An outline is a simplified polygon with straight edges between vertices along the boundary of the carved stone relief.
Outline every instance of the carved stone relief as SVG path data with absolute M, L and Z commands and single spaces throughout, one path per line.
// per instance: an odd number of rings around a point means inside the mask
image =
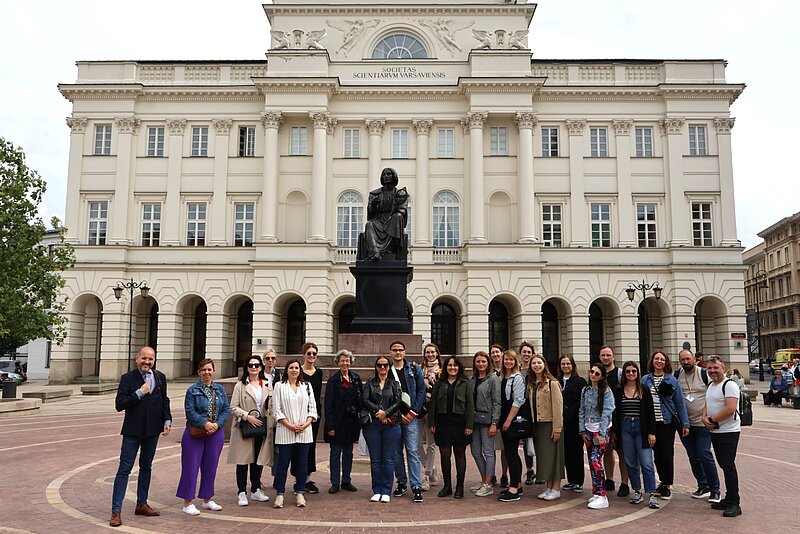
M 455 34 L 458 32 L 466 29 L 474 25 L 474 21 L 457 21 L 450 19 L 439 18 L 435 19 L 418 19 L 419 24 L 433 31 L 434 35 L 453 56 L 456 51 L 463 51 L 456 41 Z
M 374 28 L 380 23 L 380 19 L 370 19 L 362 20 L 326 20 L 327 24 L 343 33 L 342 43 L 336 51 L 337 53 L 341 52 L 346 57 L 356 44 L 364 38 L 370 29 Z
M 271 34 L 274 44 L 272 48 L 276 50 L 287 49 L 326 49 L 319 42 L 328 34 L 325 29 L 319 30 L 305 31 L 297 29 L 290 32 L 286 32 L 279 30 L 271 30 Z
M 84 117 L 67 117 L 66 120 L 67 125 L 71 128 L 71 133 L 85 133 L 85 129 L 88 122 L 88 119 Z
M 282 123 L 283 119 L 281 112 L 263 112 L 261 116 L 262 123 L 265 128 L 270 128 L 279 129 Z
M 587 124 L 587 120 L 567 120 L 566 123 L 568 130 L 569 135 L 582 135 L 583 131 Z
M 187 122 L 186 120 L 166 120 L 166 125 L 170 135 L 183 135 Z
M 735 122 L 735 118 L 715 118 L 714 122 L 717 134 L 730 134 Z
M 385 120 L 381 119 L 375 119 L 369 120 L 364 120 L 370 135 L 382 135 L 384 131 L 385 125 Z
M 131 117 L 124 118 L 119 118 L 114 121 L 120 133 L 124 133 L 133 134 L 137 133 L 141 120 Z
M 682 133 L 682 128 L 685 122 L 685 120 L 681 118 L 672 118 L 668 119 L 664 119 L 659 121 L 660 126 L 663 132 L 669 135 L 676 135 Z
M 531 129 L 535 127 L 538 122 L 538 117 L 536 113 L 530 112 L 519 112 L 515 115 L 514 119 L 519 129 L 525 129 L 523 128 Z
M 633 126 L 633 120 L 627 119 L 622 120 L 613 120 L 612 124 L 615 130 L 615 135 L 630 135 L 631 129 Z
M 509 31 L 502 29 L 497 29 L 493 31 L 478 29 L 472 29 L 472 36 L 480 43 L 474 48 L 483 49 L 527 49 L 526 40 L 529 33 L 527 29 L 521 30 Z
M 212 125 L 215 131 L 216 135 L 229 135 L 230 131 L 233 121 L 228 119 L 212 119 Z

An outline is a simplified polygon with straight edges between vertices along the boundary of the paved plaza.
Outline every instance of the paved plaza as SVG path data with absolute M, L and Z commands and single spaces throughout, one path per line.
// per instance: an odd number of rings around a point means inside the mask
M 170 393 L 175 419 L 173 433 L 159 442 L 149 503 L 163 514 L 158 518 L 134 517 L 135 475 L 132 479 L 123 511 L 123 526 L 113 530 L 121 532 L 304 532 L 312 534 L 327 532 L 389 532 L 412 529 L 418 532 L 540 532 L 567 533 L 600 532 L 667 532 L 720 533 L 787 532 L 800 526 L 791 523 L 797 516 L 797 481 L 800 474 L 800 410 L 766 407 L 760 402 L 754 403 L 755 424 L 743 431 L 737 459 L 740 476 L 743 516 L 729 520 L 709 508 L 707 501 L 690 499 L 693 481 L 682 445 L 676 443 L 676 483 L 673 498 L 656 511 L 613 496 L 608 510 L 587 510 L 588 490 L 580 496 L 564 491 L 561 500 L 547 503 L 536 498 L 541 486 L 528 486 L 521 502 L 502 504 L 494 498 L 479 498 L 468 494 L 462 501 L 436 497 L 436 487 L 424 494 L 425 503 L 412 505 L 409 495 L 386 504 L 367 502 L 371 494 L 367 461 L 357 462 L 353 481 L 359 492 L 328 495 L 327 462 L 319 464 L 320 470 L 314 478 L 323 492 L 308 496 L 308 508 L 294 508 L 292 495 L 287 495 L 287 507 L 275 511 L 270 502 L 238 507 L 233 466 L 226 464 L 227 448 L 223 451 L 216 483 L 216 501 L 224 507 L 221 512 L 205 512 L 197 518 L 183 515 L 175 492 L 180 470 L 180 438 L 184 425 L 181 407 L 186 384 L 173 384 Z M 118 460 L 122 415 L 114 412 L 114 396 L 82 397 L 77 386 L 71 400 L 45 404 L 39 415 L 0 420 L 2 431 L 0 438 L 0 532 L 85 533 L 108 531 L 112 483 Z M 468 455 L 468 484 L 477 479 L 474 463 Z M 327 445 L 319 444 L 317 458 L 327 459 Z M 271 477 L 264 475 L 265 486 L 271 483 Z

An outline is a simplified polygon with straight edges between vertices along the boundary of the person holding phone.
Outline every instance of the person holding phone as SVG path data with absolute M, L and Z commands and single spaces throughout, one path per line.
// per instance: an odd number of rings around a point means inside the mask
M 603 458 L 608 442 L 608 432 L 615 407 L 614 399 L 611 389 L 607 386 L 605 367 L 600 364 L 596 363 L 591 365 L 589 373 L 589 385 L 582 391 L 579 413 L 579 427 L 581 435 L 586 445 L 592 481 L 592 496 L 587 504 L 590 509 L 601 509 L 608 508 L 609 504 L 606 494 L 605 477 Z

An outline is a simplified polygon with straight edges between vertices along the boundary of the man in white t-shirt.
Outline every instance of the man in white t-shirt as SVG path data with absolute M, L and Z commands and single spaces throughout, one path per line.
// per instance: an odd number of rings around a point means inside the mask
M 711 504 L 712 509 L 723 510 L 723 517 L 735 517 L 741 515 L 738 476 L 735 461 L 741 428 L 738 410 L 740 391 L 738 385 L 733 381 L 725 378 L 725 365 L 719 356 L 710 356 L 707 361 L 706 370 L 711 381 L 706 392 L 706 404 L 701 420 L 711 433 L 711 439 L 717 462 L 723 472 L 726 492 L 725 497 L 721 502 Z

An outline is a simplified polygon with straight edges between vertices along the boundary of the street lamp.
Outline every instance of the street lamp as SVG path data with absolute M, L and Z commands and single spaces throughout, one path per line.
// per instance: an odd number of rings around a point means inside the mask
M 131 357 L 132 341 L 133 305 L 134 290 L 139 289 L 142 297 L 144 300 L 148 297 L 150 288 L 147 285 L 147 281 L 135 282 L 132 277 L 129 281 L 121 282 L 117 282 L 116 286 L 112 287 L 113 292 L 116 299 L 120 300 L 125 290 L 129 292 L 130 300 L 129 325 L 128 346 L 128 370 L 131 370 L 132 361 Z
M 646 293 L 648 290 L 652 290 L 655 297 L 658 301 L 660 299 L 663 289 L 659 285 L 657 281 L 651 284 L 648 284 L 643 280 L 641 284 L 629 283 L 628 288 L 625 290 L 628 298 L 631 302 L 635 299 L 636 291 L 641 290 L 643 295 L 643 300 L 647 297 Z
M 759 381 L 764 382 L 763 359 L 763 342 L 761 334 L 760 305 L 761 289 L 767 289 L 768 287 L 766 280 L 767 276 L 767 272 L 763 270 L 760 270 L 755 273 L 756 285 L 756 295 L 755 293 L 758 342 L 759 370 Z

